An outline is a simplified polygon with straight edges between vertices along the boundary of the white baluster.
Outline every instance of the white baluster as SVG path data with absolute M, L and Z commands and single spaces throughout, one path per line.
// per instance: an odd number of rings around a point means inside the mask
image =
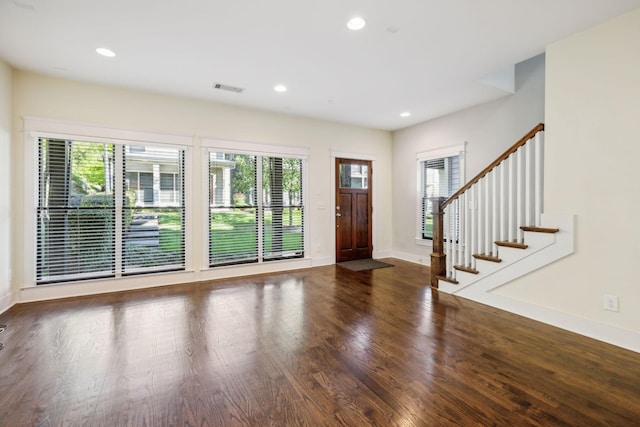
M 459 197 L 456 201 L 456 216 L 454 219 L 455 234 L 452 237 L 452 241 L 456 250 L 456 265 L 459 265 L 463 263 L 462 258 L 458 255 L 460 254 L 459 241 L 459 230 L 460 224 L 459 226 L 460 208 L 460 201 Z
M 449 253 L 448 257 L 451 259 L 451 264 L 450 269 L 451 273 L 451 277 L 455 278 L 455 270 L 452 266 L 456 265 L 456 261 L 455 257 L 456 255 L 455 248 L 455 244 L 452 237 L 454 235 L 453 222 L 456 214 L 455 209 L 455 205 L 451 204 L 450 206 L 451 208 L 449 218 L 449 232 L 447 238 Z
M 519 227 L 525 224 L 525 195 L 525 188 L 526 168 L 524 163 L 525 159 L 524 150 L 521 146 L 516 152 L 517 158 L 517 209 L 516 230 L 517 242 L 522 242 L 523 234 Z
M 530 205 L 529 198 L 530 200 L 530 195 L 529 190 L 531 181 L 530 176 L 530 168 L 529 164 L 530 160 L 530 144 L 531 140 L 529 140 L 521 147 L 523 159 L 523 169 L 524 167 L 523 176 L 524 193 L 523 198 L 523 223 L 521 224 L 526 226 L 531 225 L 530 220 L 531 220 L 529 211 Z
M 507 158 L 501 163 L 500 170 L 500 217 L 501 219 L 500 234 L 497 240 L 503 241 L 508 240 L 508 229 L 509 213 L 508 209 L 509 195 L 508 177 L 509 165 L 510 160 Z
M 445 277 L 451 277 L 452 265 L 452 260 L 449 252 L 450 250 L 450 243 L 448 238 L 449 232 L 449 220 L 450 204 L 445 210 L 443 216 L 443 231 L 444 247 L 444 251 L 446 260 L 446 264 Z
M 535 156 L 535 226 L 541 226 L 541 214 L 543 211 L 543 184 L 544 170 L 543 159 L 544 137 L 544 131 L 539 131 L 534 138 Z
M 477 184 L 477 192 L 476 196 L 477 202 L 477 242 L 476 253 L 484 253 L 484 235 L 485 229 L 484 227 L 485 223 L 484 216 L 485 218 L 484 202 L 485 204 L 484 195 L 484 190 L 485 184 L 484 179 L 480 179 Z
M 500 190 L 500 180 L 502 165 L 498 165 L 493 173 L 493 189 L 492 191 L 493 195 L 492 218 L 492 229 L 493 231 L 490 244 L 490 251 L 489 255 L 494 256 L 494 245 L 495 241 L 499 240 L 500 228 L 501 215 L 500 214 L 500 201 L 501 197 Z
M 456 273 L 454 267 L 452 266 L 457 265 L 456 254 L 455 242 L 454 238 L 455 234 L 455 218 L 457 213 L 456 210 L 456 204 L 452 203 L 450 206 L 449 225 L 449 232 L 447 238 L 449 252 L 449 256 L 451 259 L 451 277 L 455 278 Z
M 464 231 L 465 209 L 465 199 L 461 196 L 457 199 L 458 207 L 459 205 L 458 214 L 457 228 L 458 232 L 456 238 L 456 243 L 458 247 L 458 264 L 466 266 L 464 254 L 464 243 L 463 245 L 464 237 Z
M 517 155 L 514 153 L 509 156 L 509 191 L 508 206 L 509 210 L 508 241 L 514 241 L 516 238 L 516 222 L 517 195 L 516 197 L 517 189 L 517 172 L 516 168 L 517 162 Z
M 469 246 L 471 255 L 477 252 L 477 224 L 478 220 L 477 189 L 477 185 L 474 185 L 469 189 L 471 202 L 471 207 L 469 212 L 471 217 L 470 220 L 470 244 Z M 475 259 L 470 255 L 470 260 L 471 262 L 469 265 L 475 268 Z
M 484 206 L 485 210 L 484 239 L 484 243 L 483 254 L 490 254 L 491 250 L 492 228 L 492 219 L 491 215 L 493 202 L 492 203 L 493 173 L 488 173 L 485 178 L 485 185 L 484 189 L 485 201 Z
M 460 208 L 459 199 L 456 199 L 454 203 L 454 214 L 452 217 L 452 227 L 451 242 L 453 250 L 453 258 L 456 266 L 462 263 L 458 255 L 459 252 L 458 247 L 458 236 L 459 232 L 458 228 L 459 208 Z
M 525 218 L 525 226 L 533 226 L 535 222 L 535 194 L 534 187 L 535 183 L 534 168 L 534 138 L 530 138 L 524 147 L 525 151 L 526 179 Z
M 471 190 L 468 190 L 463 194 L 464 200 L 465 213 L 464 218 L 464 244 L 465 251 L 464 266 L 471 266 L 472 241 L 472 237 L 473 232 L 472 228 L 473 208 L 470 203 L 472 203 Z

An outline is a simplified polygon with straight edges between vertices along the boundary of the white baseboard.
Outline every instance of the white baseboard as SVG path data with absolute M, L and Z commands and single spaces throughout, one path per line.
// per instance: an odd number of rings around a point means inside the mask
M 335 258 L 333 257 L 314 257 L 312 260 L 312 266 L 315 267 L 330 265 L 335 264 Z
M 124 278 L 86 281 L 70 283 L 33 286 L 26 286 L 20 290 L 19 298 L 13 301 L 21 303 L 100 294 L 188 283 L 222 279 L 268 273 L 274 273 L 312 267 L 312 260 L 307 258 L 277 261 L 267 263 L 239 265 L 198 271 L 186 271 L 133 276 Z
M 336 262 L 334 257 L 314 257 L 312 260 L 312 266 L 315 267 L 331 265 L 335 264 Z M 391 251 L 373 251 L 372 258 L 376 259 L 383 258 L 387 258 L 394 257 L 394 253 Z
M 14 292 L 10 292 L 0 298 L 0 314 L 3 313 L 9 309 L 14 305 L 16 300 Z
M 393 252 L 391 250 L 379 251 L 374 250 L 372 254 L 372 259 L 388 258 L 393 256 Z
M 174 272 L 135 276 L 125 278 L 117 279 L 94 280 L 60 284 L 55 284 L 32 286 L 27 286 L 21 289 L 19 298 L 16 302 L 23 303 L 101 294 L 115 292 L 141 289 L 185 283 L 196 281 L 196 276 L 194 272 L 186 272 Z
M 573 315 L 496 294 L 488 293 L 477 293 L 471 298 L 463 296 L 468 299 L 544 323 L 623 348 L 640 353 L 640 333 L 621 329 L 616 327 Z
M 276 261 L 253 264 L 247 264 L 233 265 L 225 267 L 218 267 L 200 271 L 200 280 L 214 280 L 256 275 L 259 274 L 273 273 L 308 268 L 312 267 L 314 261 L 310 258 L 298 258 L 294 259 Z
M 393 251 L 390 257 L 396 258 L 402 260 L 426 266 L 430 266 L 430 254 L 424 255 L 417 255 L 404 252 L 397 251 Z

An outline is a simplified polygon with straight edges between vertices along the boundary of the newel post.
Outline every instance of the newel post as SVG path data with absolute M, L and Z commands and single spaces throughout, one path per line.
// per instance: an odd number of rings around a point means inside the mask
M 431 288 L 438 288 L 438 281 L 437 276 L 446 276 L 446 256 L 444 252 L 444 223 L 443 218 L 444 212 L 441 206 L 446 199 L 443 197 L 439 197 L 430 199 L 432 203 L 432 216 L 433 220 L 432 237 L 432 244 L 431 265 L 430 269 L 431 273 Z

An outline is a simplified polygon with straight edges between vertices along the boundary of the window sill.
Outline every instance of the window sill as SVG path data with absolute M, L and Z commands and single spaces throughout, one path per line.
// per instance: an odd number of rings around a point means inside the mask
M 236 264 L 205 268 L 200 272 L 202 280 L 211 280 L 258 274 L 278 272 L 312 267 L 312 259 L 307 257 L 302 258 L 295 258 L 256 263 Z
M 197 276 L 193 270 L 181 270 L 183 271 L 162 272 L 115 278 L 86 280 L 82 281 L 54 283 L 50 284 L 36 285 L 35 284 L 22 287 L 20 291 L 20 302 L 25 302 L 92 295 L 104 293 L 124 291 L 193 282 L 197 280 Z
M 432 240 L 419 238 L 415 238 L 415 244 L 421 246 L 433 247 L 432 246 Z

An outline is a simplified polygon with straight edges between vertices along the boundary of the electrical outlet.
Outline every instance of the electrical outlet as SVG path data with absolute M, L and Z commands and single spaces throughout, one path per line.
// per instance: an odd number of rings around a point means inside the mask
M 618 300 L 618 296 L 614 295 L 605 294 L 603 298 L 603 309 L 611 311 L 617 312 L 619 311 Z

